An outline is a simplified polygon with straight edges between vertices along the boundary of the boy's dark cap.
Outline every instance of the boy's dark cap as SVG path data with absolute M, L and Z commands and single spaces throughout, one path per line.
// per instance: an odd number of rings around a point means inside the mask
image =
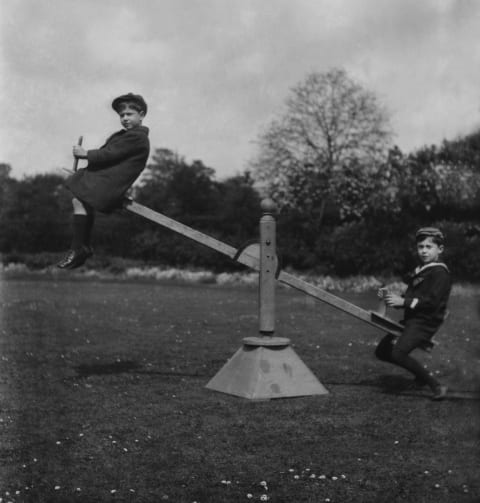
M 418 230 L 415 235 L 416 239 L 423 237 L 432 237 L 437 239 L 443 242 L 444 240 L 444 236 L 442 232 L 437 228 L 433 227 L 423 227 Z
M 142 111 L 146 114 L 147 112 L 147 105 L 144 99 L 141 95 L 130 93 L 119 96 L 112 101 L 112 107 L 117 113 L 120 105 L 127 102 L 134 103 L 138 105 Z

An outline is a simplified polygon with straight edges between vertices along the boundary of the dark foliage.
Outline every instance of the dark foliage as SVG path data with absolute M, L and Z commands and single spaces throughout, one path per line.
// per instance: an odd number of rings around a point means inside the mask
M 444 143 L 439 147 L 425 147 L 405 157 L 398 148 L 393 148 L 378 187 L 367 200 L 367 209 L 360 218 L 342 219 L 339 207 L 321 202 L 307 213 L 300 208 L 280 211 L 277 217 L 277 236 L 278 252 L 283 267 L 341 276 L 360 274 L 399 274 L 414 264 L 414 245 L 412 236 L 416 228 L 423 225 L 437 225 L 445 231 L 447 239 L 445 258 L 457 279 L 480 280 L 480 192 L 476 187 L 480 173 L 478 148 L 480 141 L 480 132 L 461 139 Z M 189 163 L 182 157 L 168 149 L 157 149 L 142 178 L 132 192 L 132 196 L 141 203 L 237 248 L 258 238 L 258 223 L 261 215 L 260 198 L 248 171 L 221 181 L 215 180 L 215 172 L 198 160 Z M 37 268 L 68 247 L 71 236 L 71 208 L 70 195 L 63 187 L 63 177 L 55 174 L 42 174 L 18 180 L 10 177 L 10 165 L 0 163 L 0 249 L 4 261 L 25 260 Z M 124 260 L 164 266 L 208 268 L 215 271 L 240 269 L 230 259 L 174 233 L 124 211 L 120 210 L 110 215 L 97 214 L 94 231 L 95 265 L 110 267 L 112 256 Z M 440 174 L 436 171 L 438 165 L 447 166 Z M 31 256 L 43 254 L 37 260 Z
M 70 216 L 70 204 L 65 194 L 62 190 L 62 179 L 59 175 L 45 174 L 26 178 L 21 181 L 7 178 L 2 181 L 2 187 L 0 205 L 0 250 L 4 252 L 15 251 L 55 251 L 61 249 L 65 240 L 65 236 L 68 231 Z

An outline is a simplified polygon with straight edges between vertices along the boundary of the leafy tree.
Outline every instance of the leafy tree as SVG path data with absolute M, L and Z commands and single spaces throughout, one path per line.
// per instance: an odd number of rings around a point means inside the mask
M 135 190 L 134 195 L 136 200 L 179 221 L 219 239 L 238 246 L 258 235 L 258 222 L 260 215 L 258 194 L 253 186 L 254 182 L 249 173 L 229 178 L 221 182 L 215 180 L 215 171 L 198 160 L 188 164 L 183 157 L 168 149 L 157 149 L 150 164 Z M 232 268 L 231 263 L 213 251 L 197 245 L 193 246 L 189 240 L 153 224 L 143 223 L 134 238 L 133 252 L 137 258 L 173 265 L 207 266 L 213 268 Z
M 157 149 L 154 154 L 152 163 L 148 165 L 145 173 L 134 192 L 135 200 L 195 228 L 215 235 L 215 223 L 219 197 L 218 185 L 214 178 L 215 171 L 198 160 L 188 164 L 183 157 L 168 149 Z M 156 260 L 173 265 L 199 265 L 203 260 L 211 261 L 209 254 L 214 253 L 191 245 L 185 238 L 149 223 L 142 225 L 142 229 L 135 237 L 135 257 L 147 260 Z
M 250 240 L 258 237 L 258 225 L 261 214 L 260 209 L 260 200 L 259 195 L 254 186 L 254 181 L 250 173 L 247 171 L 243 174 L 231 177 L 218 184 L 219 195 L 218 210 L 216 213 L 216 226 L 221 232 L 225 239 L 239 246 Z
M 459 137 L 454 140 L 444 140 L 438 150 L 439 159 L 445 163 L 452 163 L 463 164 L 471 166 L 476 172 L 480 172 L 480 129 L 479 129 L 463 137 Z
M 3 180 L 1 181 L 8 179 L 10 176 L 11 171 L 11 167 L 9 164 L 5 163 L 0 163 L 0 180 Z
M 7 196 L 7 191 L 9 187 L 13 181 L 10 177 L 11 167 L 8 163 L 0 163 L 0 214 L 1 216 L 2 209 L 5 205 L 5 201 Z
M 5 252 L 14 251 L 30 252 L 55 251 L 65 247 L 71 212 L 71 207 L 66 198 L 60 196 L 63 177 L 52 174 L 42 174 L 37 176 L 26 177 L 20 181 L 11 179 L 4 188 L 0 213 L 0 227 L 2 231 L 0 238 L 0 250 Z
M 463 153 L 458 157 L 453 156 L 449 145 L 445 142 L 440 148 L 434 146 L 424 147 L 406 156 L 397 148 L 391 150 L 387 162 L 376 181 L 378 189 L 372 195 L 368 202 L 370 213 L 378 214 L 386 211 L 399 218 L 412 220 L 414 225 L 436 219 L 460 220 L 466 216 L 475 214 L 480 194 L 480 171 L 476 171 L 474 158 L 468 159 Z
M 201 215 L 210 212 L 215 208 L 217 196 L 217 186 L 214 180 L 215 170 L 204 165 L 202 161 L 196 160 L 189 164 L 179 155 L 168 149 L 157 149 L 153 157 L 153 162 L 147 166 L 146 172 L 135 192 L 135 197 L 144 204 L 175 218 L 181 216 L 190 220 L 197 215 Z
M 449 186 L 456 192 L 456 196 L 450 191 L 450 199 L 455 198 L 470 215 L 464 215 L 470 217 L 475 217 L 478 222 L 480 219 L 480 128 L 465 137 L 460 137 L 453 141 L 444 141 L 441 146 L 439 153 L 439 158 L 442 164 L 446 165 L 460 174 L 460 183 L 445 183 L 445 189 Z M 450 171 L 446 176 L 451 176 Z
M 283 115 L 273 121 L 259 139 L 259 154 L 252 162 L 253 175 L 280 204 L 301 211 L 317 222 L 317 227 L 322 224 L 327 203 L 333 201 L 339 206 L 341 218 L 359 216 L 364 208 L 358 209 L 357 204 L 373 191 L 373 182 L 386 156 L 386 148 L 391 135 L 387 113 L 373 94 L 354 81 L 342 69 L 333 69 L 324 73 L 313 73 L 293 89 L 286 101 L 286 110 Z
M 157 211 L 168 212 L 168 202 L 171 195 L 168 190 L 170 182 L 173 177 L 176 170 L 181 166 L 185 164 L 185 160 L 176 153 L 166 148 L 156 149 L 152 157 L 153 161 L 146 168 L 141 178 L 134 188 L 133 195 L 135 199 Z

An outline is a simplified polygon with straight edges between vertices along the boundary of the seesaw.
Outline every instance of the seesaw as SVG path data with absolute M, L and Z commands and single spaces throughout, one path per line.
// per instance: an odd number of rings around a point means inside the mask
M 143 217 L 190 239 L 217 251 L 227 256 L 231 259 L 256 271 L 260 271 L 260 245 L 254 244 L 238 249 L 192 228 L 138 203 L 130 199 L 125 199 L 123 205 L 125 210 Z M 277 264 L 275 268 L 275 276 L 278 281 L 323 302 L 376 328 L 398 337 L 402 331 L 402 326 L 394 320 L 381 313 L 371 310 L 366 310 L 297 277 L 279 269 Z
M 303 362 L 290 346 L 290 339 L 283 337 L 274 337 L 275 325 L 275 285 L 277 281 L 302 292 L 393 336 L 399 336 L 402 331 L 402 326 L 380 312 L 366 310 L 280 269 L 276 251 L 276 241 L 275 204 L 269 199 L 263 200 L 261 205 L 263 214 L 260 220 L 260 242 L 239 248 L 234 247 L 134 201 L 126 197 L 122 203 L 122 209 L 142 217 L 218 252 L 241 264 L 259 272 L 259 337 L 247 337 L 243 339 L 243 345 L 208 383 L 206 387 L 212 390 L 252 399 L 266 399 L 329 394 L 327 390 Z M 73 172 L 77 167 L 77 160 L 75 160 Z M 65 169 L 69 174 L 73 171 Z
M 122 204 L 123 209 L 147 219 L 225 255 L 237 262 L 259 272 L 259 337 L 244 337 L 242 346 L 209 382 L 206 387 L 212 390 L 252 399 L 264 399 L 327 394 L 328 391 L 291 348 L 289 339 L 284 337 L 274 337 L 275 325 L 275 285 L 277 281 L 304 293 L 385 332 L 398 336 L 402 331 L 402 326 L 388 317 L 382 312 L 368 311 L 282 270 L 279 266 L 276 250 L 276 240 L 275 203 L 269 199 L 262 200 L 261 206 L 263 214 L 259 226 L 260 242 L 238 249 L 179 222 L 136 202 L 126 197 Z M 77 171 L 78 159 L 74 158 L 73 171 Z M 78 143 L 83 143 L 81 136 Z
M 263 200 L 261 205 L 263 214 L 260 220 L 259 231 L 260 242 L 238 249 L 155 211 L 130 199 L 124 199 L 123 208 L 223 254 L 235 261 L 259 272 L 259 337 L 244 337 L 243 345 L 208 383 L 206 387 L 212 390 L 252 399 L 265 399 L 327 394 L 328 391 L 304 363 L 290 346 L 290 339 L 283 337 L 274 337 L 275 325 L 275 285 L 277 281 L 287 285 L 394 336 L 400 335 L 403 326 L 383 314 L 363 309 L 318 287 L 280 269 L 276 253 L 275 206 L 272 200 Z

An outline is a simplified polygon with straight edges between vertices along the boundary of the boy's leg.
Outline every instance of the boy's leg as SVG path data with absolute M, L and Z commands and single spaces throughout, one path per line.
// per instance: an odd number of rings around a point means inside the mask
M 85 263 L 86 259 L 92 255 L 91 244 L 91 236 L 94 220 L 94 209 L 79 200 L 75 198 L 72 201 L 74 210 L 73 221 L 73 234 L 71 248 L 57 265 L 61 269 L 71 269 L 79 267 Z
M 415 349 L 421 346 L 421 345 L 432 333 L 426 333 L 422 328 L 412 324 L 406 326 L 404 332 L 393 347 L 391 355 L 393 363 L 407 370 L 413 374 L 417 383 L 424 383 L 428 385 L 434 393 L 434 398 L 439 399 L 444 398 L 446 391 L 446 387 L 442 386 L 424 366 L 409 354 Z
M 73 234 L 71 246 L 72 250 L 80 249 L 83 245 L 90 249 L 91 243 L 91 237 L 94 221 L 94 209 L 79 200 L 74 198 L 72 202 L 74 208 L 73 223 Z
M 394 346 L 395 340 L 395 336 L 388 334 L 384 336 L 377 346 L 375 350 L 375 355 L 377 359 L 397 365 L 397 362 L 393 359 L 392 354 Z M 415 388 L 421 388 L 427 385 L 427 384 L 424 380 L 419 378 L 415 378 L 414 385 Z
M 415 381 L 425 383 L 431 388 L 434 389 L 438 387 L 440 383 L 437 381 L 427 369 L 407 352 L 399 348 L 394 347 L 392 351 L 392 361 L 399 366 L 404 368 L 409 371 L 415 376 Z
M 382 361 L 391 362 L 389 363 L 394 363 L 392 356 L 392 352 L 393 350 L 395 337 L 390 334 L 386 334 L 382 339 L 377 346 L 375 350 L 375 354 L 376 358 Z

